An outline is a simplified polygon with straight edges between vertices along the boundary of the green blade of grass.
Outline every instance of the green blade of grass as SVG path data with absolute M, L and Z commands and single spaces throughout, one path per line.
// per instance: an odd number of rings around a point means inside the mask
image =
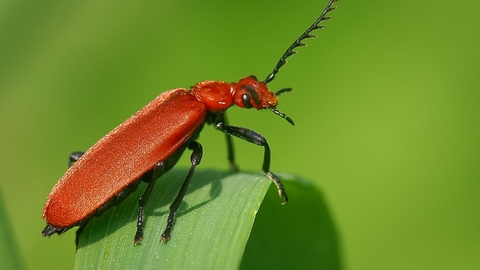
M 4 205 L 3 195 L 0 188 L 0 244 L 0 264 L 2 269 L 24 269 L 23 262 L 21 258 L 22 257 L 19 251 L 17 242 L 15 238 L 10 224 L 10 220 L 7 214 L 6 209 Z
M 249 259 L 241 261 L 253 226 L 256 215 L 271 183 L 269 179 L 260 173 L 224 173 L 213 171 L 196 171 L 185 197 L 177 213 L 171 240 L 166 243 L 160 242 L 160 236 L 165 228 L 169 205 L 173 200 L 186 174 L 185 170 L 175 170 L 159 179 L 146 207 L 145 212 L 146 219 L 143 242 L 138 246 L 133 246 L 133 239 L 136 224 L 138 201 L 146 185 L 141 185 L 138 190 L 118 206 L 91 220 L 80 235 L 76 259 L 75 269 L 237 269 L 241 266 L 248 268 L 257 259 L 250 253 Z M 280 215 L 290 206 L 281 206 L 281 201 L 275 189 L 270 192 L 268 201 L 272 202 L 272 207 L 277 208 L 276 215 Z M 274 218 L 271 223 L 272 235 L 288 237 L 289 232 L 282 232 L 282 226 L 276 227 Z M 304 185 L 302 183 L 282 178 L 296 194 L 298 188 L 291 187 Z M 288 243 L 288 239 L 284 239 L 282 246 Z M 270 260 L 265 255 L 262 260 Z
M 99 217 L 92 219 L 81 234 L 76 261 L 76 269 L 160 269 L 194 269 L 234 269 L 239 265 L 256 213 L 271 181 L 260 174 L 255 175 L 219 173 L 212 171 L 198 171 L 192 180 L 185 197 L 177 213 L 171 241 L 164 243 L 160 242 L 160 236 L 165 228 L 169 207 L 188 172 L 176 169 L 158 180 L 145 210 L 146 223 L 145 221 L 144 239 L 140 246 L 133 246 L 133 236 L 135 232 L 138 202 L 145 186 L 141 185 L 138 190 L 118 206 L 111 209 Z

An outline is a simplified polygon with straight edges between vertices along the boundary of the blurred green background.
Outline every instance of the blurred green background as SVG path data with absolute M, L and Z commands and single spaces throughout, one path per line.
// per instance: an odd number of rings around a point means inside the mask
M 273 152 L 271 169 L 275 172 L 292 172 L 312 180 L 324 193 L 341 236 L 344 264 L 347 269 L 480 269 L 479 101 L 480 77 L 480 1 L 352 1 L 344 0 L 337 3 L 338 10 L 331 13 L 333 20 L 326 22 L 327 28 L 317 32 L 319 38 L 308 41 L 309 47 L 299 49 L 270 85 L 273 90 L 291 86 L 295 91 L 281 96 L 279 108 L 297 122 L 295 128 L 271 113 L 231 108 L 228 119 L 235 125 L 249 127 L 262 133 L 268 139 Z M 81 2 L 47 1 L 1 1 L 0 9 L 0 189 L 22 260 L 28 269 L 68 269 L 72 267 L 75 253 L 73 230 L 62 236 L 44 240 L 40 233 L 46 223 L 40 217 L 45 200 L 52 187 L 66 169 L 68 154 L 75 150 L 84 150 L 163 91 L 179 87 L 188 87 L 202 80 L 236 81 L 243 76 L 254 74 L 263 79 L 272 69 L 283 52 L 312 22 L 325 7 L 327 0 L 283 1 L 206 1 L 85 1 Z M 227 170 L 223 135 L 207 126 L 200 139 L 205 151 L 201 167 Z M 237 157 L 242 170 L 259 170 L 263 156 L 261 148 L 236 140 Z M 188 167 L 188 159 L 184 157 L 178 166 Z

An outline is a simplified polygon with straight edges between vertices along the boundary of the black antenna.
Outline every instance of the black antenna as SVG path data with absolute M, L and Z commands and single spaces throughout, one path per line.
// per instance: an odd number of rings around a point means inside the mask
M 328 4 L 322 13 L 312 25 L 292 44 L 286 51 L 280 59 L 273 71 L 267 77 L 263 82 L 267 84 L 273 80 L 281 67 L 287 63 L 286 59 L 292 55 L 296 53 L 295 48 L 307 45 L 304 43 L 302 43 L 302 40 L 310 38 L 314 38 L 317 36 L 309 33 L 313 32 L 312 31 L 325 28 L 325 26 L 321 25 L 317 25 L 321 22 L 331 18 L 325 15 L 331 11 L 336 9 L 336 7 L 332 7 L 333 3 L 338 0 L 329 0 Z

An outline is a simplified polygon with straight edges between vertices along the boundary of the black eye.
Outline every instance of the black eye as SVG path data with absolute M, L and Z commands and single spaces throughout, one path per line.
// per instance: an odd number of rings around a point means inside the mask
M 242 97 L 242 98 L 245 108 L 251 108 L 254 106 L 252 105 L 251 104 L 251 99 L 256 105 L 260 105 L 261 103 L 258 93 L 253 86 L 246 84 L 241 87 L 249 94 L 244 94 Z M 250 104 L 248 106 L 244 103 L 247 102 Z
M 243 96 L 242 94 L 242 101 L 245 108 L 249 109 L 253 107 L 254 106 L 250 103 L 250 99 L 251 99 L 249 95 L 248 94 L 244 94 Z

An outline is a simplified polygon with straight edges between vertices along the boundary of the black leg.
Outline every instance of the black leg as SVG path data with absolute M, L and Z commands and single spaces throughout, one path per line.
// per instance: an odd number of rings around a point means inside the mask
M 239 170 L 234 160 L 234 152 L 233 141 L 231 137 L 232 136 L 225 132 L 227 144 L 228 158 L 230 170 L 236 172 Z
M 134 245 L 139 244 L 143 239 L 144 214 L 144 208 L 149 197 L 154 187 L 157 178 L 161 176 L 165 171 L 165 165 L 161 160 L 154 167 L 152 176 L 143 194 L 139 199 L 139 204 L 137 222 L 137 227 L 136 232 L 134 238 Z
M 70 154 L 69 158 L 68 167 L 71 167 L 84 153 L 85 152 L 78 151 L 76 152 L 74 152 Z
M 76 233 L 75 242 L 76 249 L 78 249 L 79 241 L 80 236 L 85 227 L 85 225 L 79 225 L 81 226 L 77 229 Z
M 215 124 L 215 128 L 228 134 L 237 137 L 254 144 L 264 147 L 264 158 L 262 167 L 262 171 L 273 181 L 277 188 L 279 195 L 283 200 L 282 204 L 286 204 L 288 202 L 288 198 L 283 186 L 281 182 L 278 177 L 273 174 L 270 170 L 270 158 L 271 154 L 270 152 L 270 148 L 265 138 L 260 134 L 252 130 L 246 128 L 230 126 L 225 125 L 221 116 L 220 116 L 218 121 Z
M 170 240 L 174 222 L 175 214 L 179 206 L 183 199 L 186 192 L 188 186 L 192 177 L 196 166 L 200 164 L 203 153 L 202 146 L 198 142 L 192 141 L 187 147 L 192 150 L 191 160 L 191 164 L 192 164 L 188 173 L 176 197 L 173 202 L 170 206 L 170 210 L 167 222 L 167 225 L 165 230 L 161 236 L 161 240 L 164 242 Z
M 227 148 L 228 156 L 227 156 L 230 168 L 230 170 L 236 172 L 239 170 L 238 167 L 235 162 L 235 158 L 233 142 L 231 135 L 227 133 L 225 133 L 227 145 Z M 223 121 L 225 125 L 229 125 L 228 124 L 225 114 L 223 116 Z

